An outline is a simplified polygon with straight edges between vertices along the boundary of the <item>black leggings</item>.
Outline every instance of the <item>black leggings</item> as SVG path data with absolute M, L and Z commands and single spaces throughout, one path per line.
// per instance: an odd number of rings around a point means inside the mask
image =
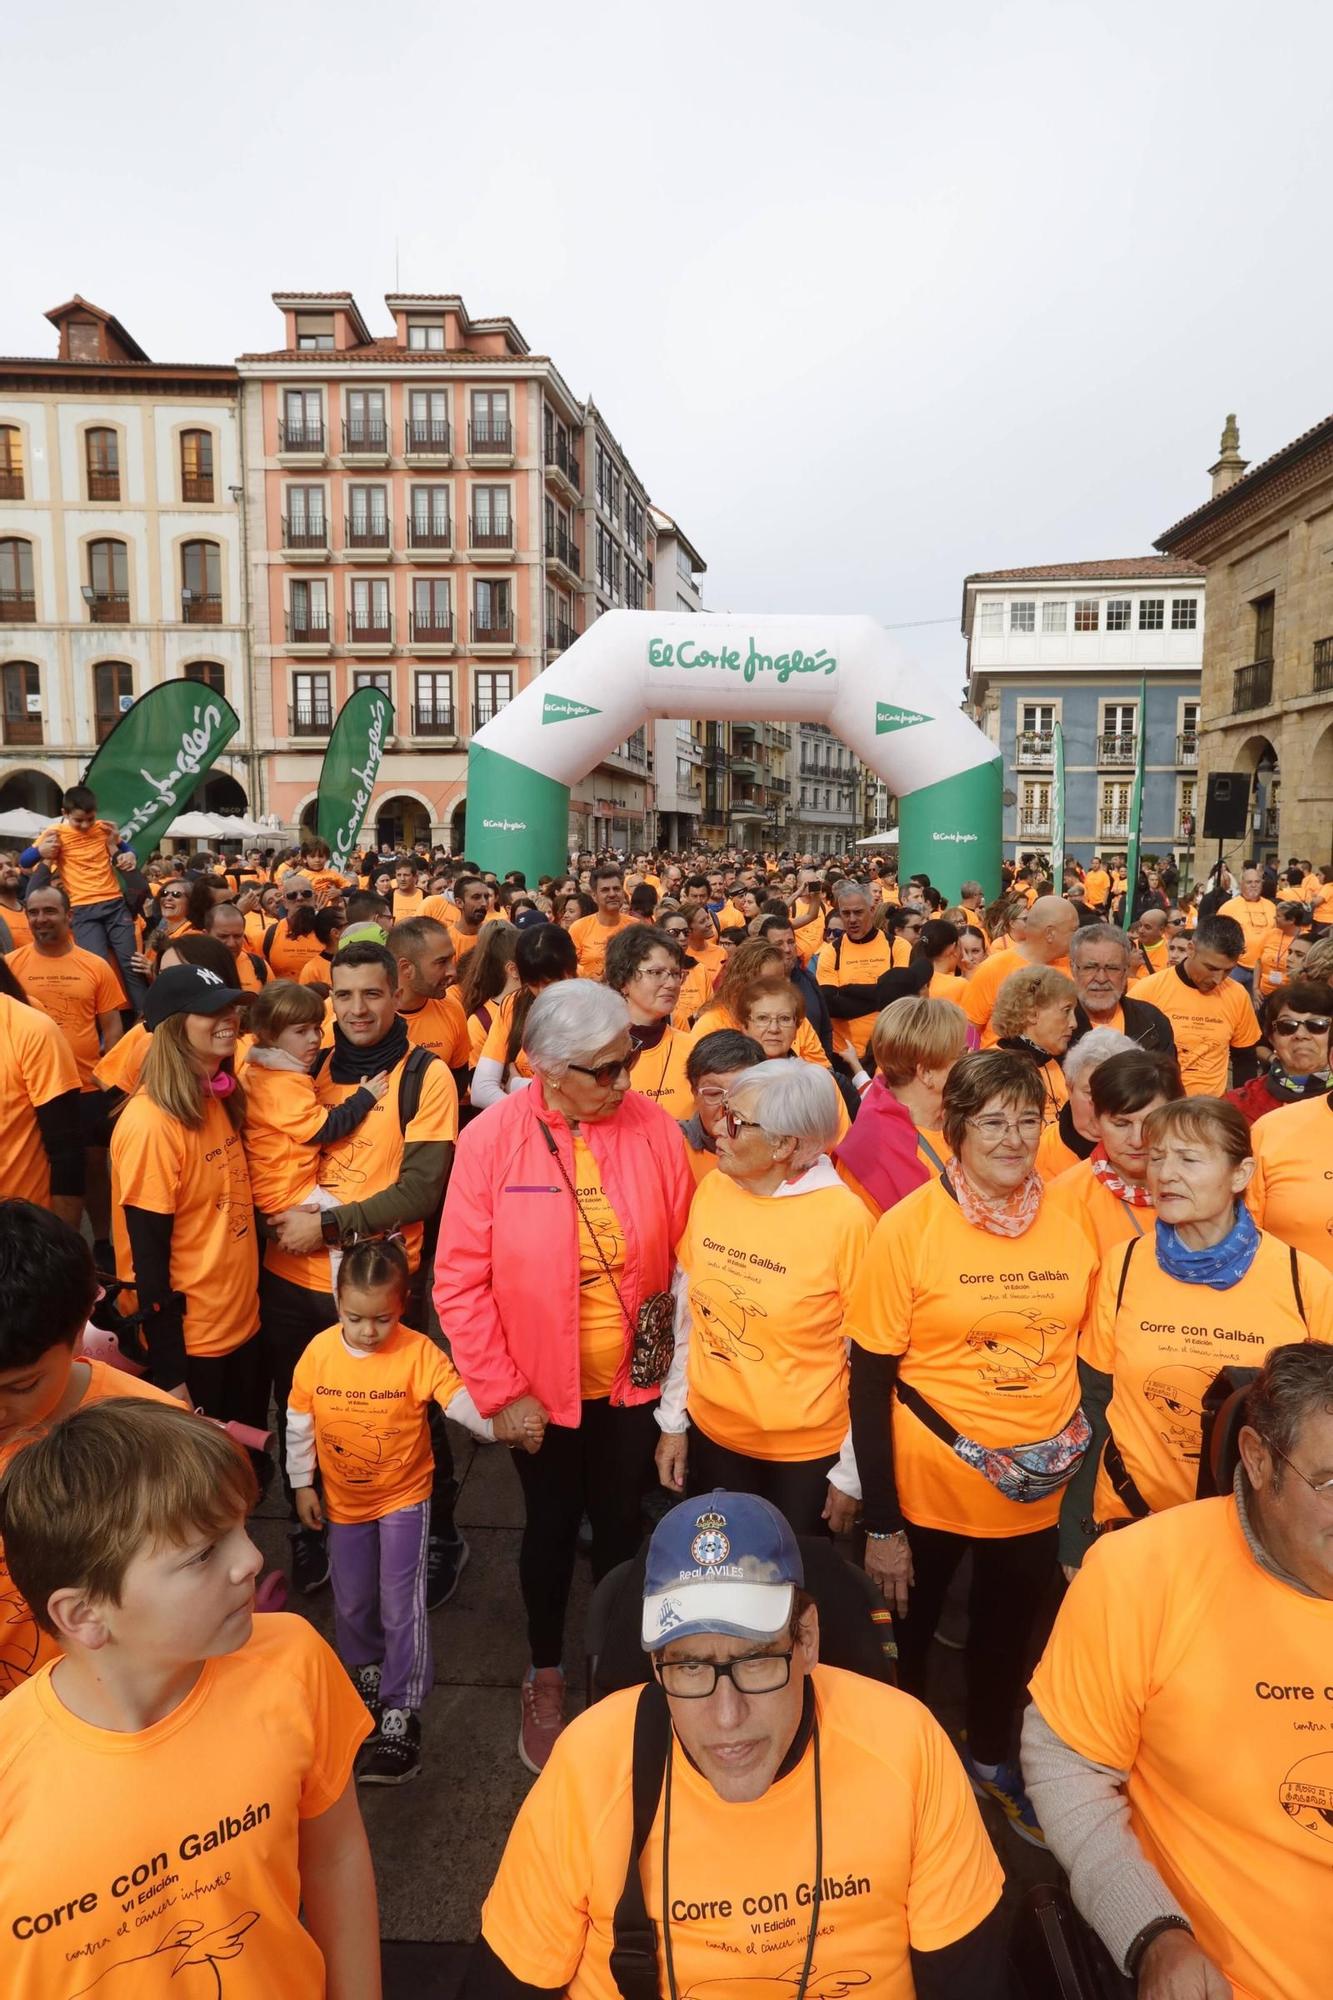
M 783 1514 L 797 1537 L 828 1532 L 822 1516 L 827 1494 L 828 1473 L 837 1462 L 838 1453 L 807 1461 L 779 1462 L 758 1459 L 718 1444 L 696 1426 L 688 1432 L 687 1487 L 691 1498 L 716 1489 L 752 1493 L 767 1500 Z
M 968 1603 L 969 1629 L 965 1652 L 965 1710 L 968 1747 L 975 1760 L 997 1765 L 1010 1757 L 1026 1679 L 1033 1664 L 1039 1619 L 1054 1588 L 1057 1571 L 1058 1530 L 1055 1526 L 1019 1536 L 996 1538 L 970 1537 L 907 1524 L 907 1532 L 915 1577 L 906 1618 L 894 1620 L 899 1653 L 898 1676 L 901 1688 L 924 1701 L 928 1651 L 951 1579 L 966 1550 L 972 1550 L 972 1576 Z
M 592 1530 L 591 1566 L 594 1584 L 636 1553 L 643 1535 L 642 1498 L 652 1480 L 655 1445 L 659 1434 L 652 1404 L 613 1407 L 607 1398 L 584 1400 L 577 1429 L 550 1424 L 535 1455 L 516 1448 L 512 1455 L 525 1499 L 525 1519 L 519 1555 L 519 1578 L 526 1613 L 532 1662 L 537 1669 L 561 1665 L 564 1625 L 580 1520 L 586 1511 Z

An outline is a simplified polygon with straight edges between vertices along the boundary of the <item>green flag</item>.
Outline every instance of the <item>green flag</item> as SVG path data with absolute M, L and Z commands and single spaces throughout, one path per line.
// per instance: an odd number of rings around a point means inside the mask
M 1126 874 L 1126 887 L 1122 915 L 1122 928 L 1127 932 L 1132 924 L 1139 866 L 1146 741 L 1146 679 L 1140 679 L 1136 765 L 1130 804 Z
M 169 681 L 147 691 L 127 709 L 91 761 L 84 780 L 96 794 L 99 814 L 113 821 L 139 858 L 149 855 L 239 727 L 239 717 L 223 697 L 193 680 Z
M 1065 853 L 1065 763 L 1062 724 L 1056 720 L 1053 731 L 1053 783 L 1051 825 L 1051 874 L 1054 891 L 1057 895 L 1063 892 Z
M 395 710 L 387 692 L 371 685 L 357 690 L 341 709 L 327 747 L 320 774 L 317 803 L 317 825 L 320 836 L 330 844 L 332 869 L 343 870 L 355 845 L 368 810 L 386 739 L 392 731 Z

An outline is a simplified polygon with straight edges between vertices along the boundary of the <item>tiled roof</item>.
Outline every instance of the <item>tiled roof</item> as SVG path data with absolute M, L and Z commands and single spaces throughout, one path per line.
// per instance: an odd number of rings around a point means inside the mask
M 0 355 L 0 369 L 43 369 L 69 374 L 111 374 L 123 370 L 139 371 L 160 374 L 195 374 L 208 377 L 229 377 L 235 374 L 234 363 L 174 362 L 123 358 L 79 360 L 62 359 L 48 354 L 43 356 L 13 355 Z
M 315 368 L 338 367 L 348 364 L 400 363 L 434 368 L 464 366 L 525 366 L 532 362 L 549 363 L 551 357 L 539 354 L 503 355 L 484 354 L 467 349 L 435 350 L 412 349 L 394 340 L 386 339 L 343 350 L 287 349 L 245 353 L 238 357 L 239 362 L 272 362 L 301 361 Z
M 299 299 L 312 302 L 333 302 L 344 303 L 353 300 L 353 294 L 349 291 L 326 292 L 290 291 L 280 288 L 271 295 L 275 298 L 286 298 Z
M 1333 435 L 1333 416 L 1328 416 L 1302 433 L 1268 458 L 1252 466 L 1220 494 L 1214 495 L 1173 524 L 1153 544 L 1160 548 L 1214 510 L 1221 514 L 1237 497 L 1246 497 L 1259 483 L 1279 469 L 1290 459 L 1297 458 L 1314 445 Z
M 965 584 L 994 584 L 1010 582 L 1143 581 L 1206 575 L 1203 567 L 1190 561 L 1161 556 L 1061 563 L 972 574 L 965 578 Z

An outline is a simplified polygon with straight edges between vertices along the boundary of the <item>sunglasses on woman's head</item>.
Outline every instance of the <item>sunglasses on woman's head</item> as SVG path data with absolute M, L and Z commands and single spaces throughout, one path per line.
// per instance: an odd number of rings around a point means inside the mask
M 603 1088 L 612 1083 L 622 1070 L 626 1072 L 632 1071 L 639 1059 L 642 1050 L 633 1045 L 625 1055 L 592 1067 L 571 1063 L 567 1067 L 576 1073 L 586 1076 Z

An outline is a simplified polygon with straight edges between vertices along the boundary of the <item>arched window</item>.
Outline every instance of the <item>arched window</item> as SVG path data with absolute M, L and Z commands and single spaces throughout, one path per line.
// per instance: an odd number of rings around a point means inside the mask
M 25 498 L 22 442 L 22 434 L 16 425 L 0 425 L 0 499 L 19 500 Z
M 87 430 L 85 440 L 88 494 L 89 500 L 118 500 L 121 496 L 118 439 L 116 432 L 110 428 L 94 427 Z
M 20 746 L 41 744 L 43 740 L 39 666 L 28 662 L 8 662 L 0 670 L 3 698 L 3 740 L 6 746 Z
M 185 678 L 205 685 L 218 694 L 225 695 L 225 669 L 223 663 L 212 661 L 191 661 L 186 664 L 183 671 Z
M 14 537 L 0 540 L 0 620 L 8 622 L 34 622 L 36 617 L 32 547 L 28 540 Z
M 221 623 L 221 576 L 220 547 L 215 541 L 195 540 L 184 543 L 181 550 L 182 576 L 182 618 L 186 623 Z
M 95 727 L 96 740 L 101 744 L 133 701 L 133 669 L 127 662 L 102 661 L 94 665 Z
M 204 430 L 192 429 L 181 433 L 181 457 L 182 499 L 186 502 L 212 502 L 214 498 L 214 466 L 212 433 Z
M 118 539 L 104 538 L 89 543 L 89 609 L 92 622 L 127 622 L 129 614 L 128 570 L 128 552 L 126 543 Z

